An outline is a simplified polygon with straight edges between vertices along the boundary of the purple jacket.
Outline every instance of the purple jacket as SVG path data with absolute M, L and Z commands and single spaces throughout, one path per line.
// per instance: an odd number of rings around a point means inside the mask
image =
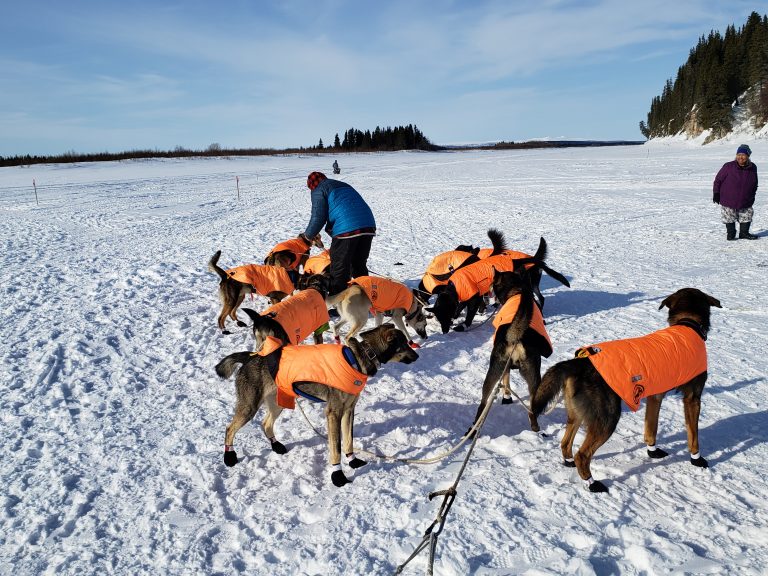
M 754 202 L 758 185 L 757 166 L 750 162 L 742 169 L 735 160 L 724 164 L 715 177 L 713 188 L 713 193 L 720 193 L 720 205 L 737 210 L 740 210 L 751 207 Z

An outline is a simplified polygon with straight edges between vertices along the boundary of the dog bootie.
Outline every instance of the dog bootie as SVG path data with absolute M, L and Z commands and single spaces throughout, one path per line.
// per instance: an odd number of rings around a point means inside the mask
M 756 240 L 758 237 L 754 235 L 749 232 L 751 222 L 741 222 L 740 227 L 739 238 L 742 239 Z
M 331 479 L 333 484 L 337 487 L 341 487 L 351 482 L 344 474 L 342 470 L 338 469 L 332 472 Z
M 726 223 L 727 236 L 727 240 L 729 241 L 737 239 L 736 238 L 736 232 L 735 223 Z

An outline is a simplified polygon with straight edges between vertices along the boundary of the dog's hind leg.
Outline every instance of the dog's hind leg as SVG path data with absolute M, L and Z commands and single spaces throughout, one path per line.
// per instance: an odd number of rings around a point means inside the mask
M 502 404 L 510 404 L 514 403 L 511 392 L 510 379 L 511 369 L 507 369 L 504 373 L 502 377 Z
M 531 352 L 524 358 L 520 364 L 520 372 L 527 384 L 530 398 L 534 397 L 541 382 L 541 355 Z M 529 411 L 529 420 L 532 431 L 539 432 L 540 430 L 536 415 Z
M 497 333 L 494 343 L 494 348 L 491 354 L 490 364 L 483 385 L 481 401 L 476 412 L 473 424 L 477 423 L 490 400 L 490 396 L 494 390 L 496 385 L 503 377 L 507 367 L 507 358 L 504 352 L 506 347 L 503 341 L 503 337 L 499 338 L 499 333 Z
M 237 431 L 250 421 L 255 415 L 258 409 L 258 403 L 254 402 L 252 397 L 242 398 L 238 393 L 238 398 L 233 419 L 227 427 L 225 435 L 225 446 L 224 461 L 227 467 L 231 467 L 237 464 L 238 460 L 236 452 L 234 448 L 234 438 Z
M 262 423 L 262 428 L 271 445 L 271 449 L 276 453 L 281 454 L 285 454 L 288 450 L 283 444 L 276 440 L 274 433 L 274 424 L 276 420 L 282 412 L 282 408 L 277 404 L 275 395 L 269 395 L 265 398 L 264 405 L 265 403 L 267 413 Z
M 658 394 L 647 397 L 646 402 L 644 428 L 644 439 L 646 443 L 648 456 L 654 459 L 659 459 L 668 456 L 668 452 L 656 447 L 657 434 L 659 413 L 664 394 Z
M 356 318 L 352 320 L 352 325 L 344 340 L 347 346 L 352 338 L 357 335 L 365 325 L 367 321 L 367 318 L 361 321 L 361 320 Z
M 593 457 L 595 453 L 610 437 L 614 431 L 618 422 L 618 418 L 606 418 L 598 421 L 593 420 L 587 424 L 586 436 L 574 458 L 576 468 L 581 478 L 585 483 L 590 492 L 608 492 L 607 488 L 601 481 L 595 481 L 592 477 L 590 466 Z
M 561 451 L 563 459 L 563 464 L 567 467 L 575 467 L 573 452 L 573 444 L 576 434 L 581 426 L 582 420 L 566 405 L 567 415 L 567 420 L 564 434 L 561 443 Z
M 241 290 L 238 294 L 237 299 L 231 311 L 230 316 L 233 321 L 235 321 L 238 326 L 243 327 L 247 326 L 246 324 L 238 319 L 236 313 L 238 309 L 242 303 L 245 297 L 245 292 Z

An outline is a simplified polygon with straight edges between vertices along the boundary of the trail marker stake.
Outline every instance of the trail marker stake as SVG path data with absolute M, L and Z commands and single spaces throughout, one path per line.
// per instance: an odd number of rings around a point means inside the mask
M 33 180 L 33 185 L 35 193 L 36 201 L 36 202 L 39 207 L 38 193 L 37 195 L 36 183 L 34 178 Z
M 236 182 L 238 197 L 238 201 L 240 201 L 240 197 L 239 180 L 239 176 L 236 176 Z

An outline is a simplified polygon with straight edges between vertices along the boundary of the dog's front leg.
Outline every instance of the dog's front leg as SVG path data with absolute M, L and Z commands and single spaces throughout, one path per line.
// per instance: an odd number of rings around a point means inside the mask
M 658 420 L 661 406 L 664 394 L 658 394 L 650 396 L 646 399 L 646 406 L 644 432 L 644 439 L 646 443 L 648 456 L 655 459 L 659 459 L 668 456 L 668 452 L 656 447 Z
M 332 401 L 330 397 L 326 410 L 328 437 L 329 463 L 332 468 L 331 480 L 335 486 L 340 487 L 350 482 L 341 469 L 341 418 L 336 407 L 331 408 Z
M 472 297 L 466 306 L 466 313 L 464 322 L 453 328 L 458 331 L 463 331 L 467 329 L 471 326 L 473 320 L 478 310 L 482 298 L 479 294 Z
M 356 469 L 364 466 L 367 462 L 359 458 L 354 454 L 353 439 L 354 409 L 354 404 L 349 408 L 345 409 L 342 414 L 341 425 L 342 438 L 344 454 L 346 455 L 349 464 L 351 468 Z M 354 401 L 356 404 L 357 396 Z
M 409 343 L 413 341 L 411 338 L 406 325 L 404 321 L 404 315 L 405 311 L 402 309 L 394 309 L 392 315 L 392 320 L 395 325 L 400 331 L 404 333 Z
M 690 463 L 698 467 L 707 468 L 709 463 L 699 455 L 698 426 L 700 411 L 700 401 L 703 388 L 707 378 L 707 373 L 705 372 L 684 386 L 682 390 L 684 395 L 683 400 L 686 428 L 688 440 L 688 445 L 690 453 Z

